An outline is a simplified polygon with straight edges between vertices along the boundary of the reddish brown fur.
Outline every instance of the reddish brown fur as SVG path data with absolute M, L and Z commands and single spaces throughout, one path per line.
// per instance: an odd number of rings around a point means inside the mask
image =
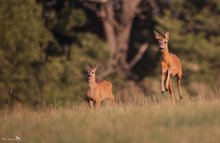
M 100 105 L 102 101 L 107 100 L 111 100 L 113 104 L 115 103 L 115 99 L 112 92 L 112 85 L 109 81 L 105 81 L 105 80 L 100 82 L 96 82 L 95 74 L 96 72 L 97 67 L 96 66 L 94 67 L 93 68 L 87 65 L 86 68 L 86 69 L 88 73 L 88 79 L 89 89 L 87 93 L 88 98 L 89 96 L 89 100 L 90 108 L 93 109 L 94 107 L 94 101 L 96 104 L 97 109 Z
M 171 83 L 170 76 L 175 77 L 173 76 L 177 76 L 177 80 L 180 94 L 180 99 L 182 99 L 182 91 L 180 83 L 182 76 L 182 66 L 180 60 L 175 54 L 169 53 L 168 47 L 169 33 L 168 31 L 165 35 L 165 37 L 162 37 L 158 32 L 154 31 L 155 38 L 158 40 L 159 44 L 159 48 L 161 52 L 162 57 L 160 62 L 161 64 L 162 79 L 161 82 L 161 90 L 162 94 L 165 90 L 163 89 L 169 90 L 173 105 L 175 102 L 173 96 L 173 92 Z M 164 86 L 165 78 L 167 78 L 166 81 L 165 88 Z

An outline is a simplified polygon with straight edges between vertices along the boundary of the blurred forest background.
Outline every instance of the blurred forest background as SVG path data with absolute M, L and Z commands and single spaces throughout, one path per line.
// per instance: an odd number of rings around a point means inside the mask
M 183 67 L 183 79 L 182 81 L 184 93 L 194 97 L 203 94 L 217 93 L 220 82 L 220 0 L 103 0 L 0 0 L 0 7 L 0 107 L 5 107 L 8 103 L 9 98 L 8 93 L 11 88 L 14 92 L 10 97 L 14 104 L 19 103 L 29 105 L 35 107 L 39 106 L 58 105 L 67 106 L 83 102 L 85 102 L 85 98 L 87 89 L 87 84 L 85 66 L 87 64 L 93 65 L 98 63 L 98 79 L 108 79 L 113 83 L 114 93 L 117 99 L 123 101 L 128 97 L 138 95 L 143 93 L 147 96 L 152 96 L 156 94 L 160 94 L 160 64 L 159 66 L 160 55 L 157 48 L 157 42 L 152 34 L 154 29 L 164 34 L 166 31 L 170 31 L 169 50 L 180 57 Z

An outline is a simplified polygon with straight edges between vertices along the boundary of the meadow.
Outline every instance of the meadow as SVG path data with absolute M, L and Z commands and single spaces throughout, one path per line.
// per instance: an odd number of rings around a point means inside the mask
M 198 96 L 194 98 L 185 95 L 183 102 L 177 102 L 176 105 L 172 105 L 168 95 L 164 96 L 155 96 L 154 98 L 150 97 L 136 96 L 125 103 L 119 103 L 113 107 L 106 102 L 100 109 L 90 110 L 85 103 L 71 107 L 54 107 L 41 109 L 36 111 L 29 108 L 18 106 L 11 113 L 4 110 L 1 111 L 0 122 L 0 138 L 13 138 L 18 135 L 21 139 L 20 142 L 29 143 L 60 143 L 64 142 L 79 143 L 144 143 L 148 142 L 151 143 L 170 143 L 174 142 L 183 143 L 220 143 L 220 99 L 216 96 Z M 1 140 L 0 142 L 11 142 Z
M 0 143 L 10 143 L 14 142 L 29 143 L 175 143 L 220 143 L 220 94 L 219 90 L 220 84 L 220 29 L 220 0 L 81 0 L 0 0 Z M 170 67 L 181 67 L 169 63 L 181 63 L 171 61 L 167 55 L 169 46 L 169 53 L 174 53 L 181 61 L 183 71 L 182 84 L 184 94 L 182 103 L 176 96 L 176 105 L 172 104 L 168 93 L 162 95 L 160 90 L 161 78 L 160 60 L 161 52 L 165 50 L 164 59 Z M 88 86 L 85 65 L 98 65 L 97 79 L 111 81 L 117 104 L 113 106 L 105 101 L 100 109 L 90 110 L 88 104 L 84 101 Z M 173 84 L 174 94 L 178 95 L 177 84 Z M 153 35 L 156 30 L 163 38 Z M 146 92 L 147 95 L 135 94 L 139 92 Z

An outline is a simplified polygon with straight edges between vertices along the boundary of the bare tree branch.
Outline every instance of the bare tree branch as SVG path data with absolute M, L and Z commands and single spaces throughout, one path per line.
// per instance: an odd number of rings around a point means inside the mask
M 120 29 L 120 25 L 119 24 L 116 20 L 114 15 L 114 11 L 112 7 L 112 6 L 107 5 L 103 5 L 101 8 L 101 14 L 103 14 L 99 16 L 102 18 L 104 19 L 102 20 L 106 20 L 115 27 L 115 28 Z
M 108 5 L 102 5 L 100 9 L 97 8 L 96 4 L 92 3 L 84 2 L 83 5 L 87 8 L 91 10 L 96 13 L 96 15 L 104 20 L 108 21 L 111 25 L 112 24 L 115 28 L 120 29 L 120 27 L 119 23 L 115 20 L 113 15 L 110 14 L 113 13 L 109 11 L 111 11 L 110 8 L 112 8 Z M 95 2 L 97 1 L 93 1 L 91 2 Z
M 83 2 L 83 5 L 87 8 L 95 12 L 98 17 L 100 15 L 100 11 L 99 10 L 96 6 L 97 5 L 93 4 L 87 2 Z
M 106 70 L 98 75 L 97 78 L 97 79 L 101 80 L 99 79 L 102 79 L 107 76 L 111 74 L 116 72 L 116 69 L 114 69 L 110 66 L 108 66 L 107 70 Z
M 143 43 L 145 44 L 142 44 L 138 52 L 135 56 L 128 64 L 128 68 L 129 70 L 141 59 L 148 47 L 149 46 L 148 43 Z
M 136 15 L 136 11 L 141 1 L 142 0 L 124 0 L 124 2 L 122 6 L 122 14 L 123 12 L 121 20 L 122 19 L 123 21 L 121 22 L 125 25 L 128 24 L 132 22 Z

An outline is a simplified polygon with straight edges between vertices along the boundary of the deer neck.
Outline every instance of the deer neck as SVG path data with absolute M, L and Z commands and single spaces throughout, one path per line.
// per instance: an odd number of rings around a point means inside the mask
M 170 57 L 168 47 L 167 48 L 166 47 L 162 53 L 162 60 L 166 63 L 168 64 L 169 63 L 169 59 Z
M 97 84 L 95 80 L 96 79 L 92 79 L 88 81 L 89 85 L 89 89 L 91 89 L 95 88 Z

